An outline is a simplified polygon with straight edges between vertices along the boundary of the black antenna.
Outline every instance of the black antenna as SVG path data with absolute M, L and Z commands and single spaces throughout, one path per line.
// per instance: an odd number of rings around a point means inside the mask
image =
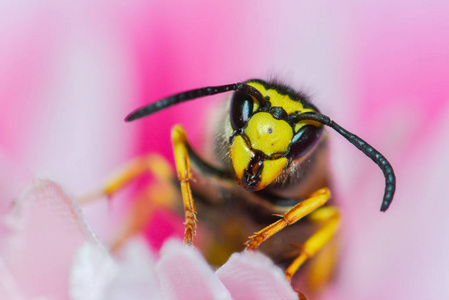
M 389 207 L 392 201 L 395 191 L 396 181 L 393 169 L 385 157 L 365 141 L 359 137 L 349 132 L 333 121 L 327 116 L 319 113 L 311 112 L 300 114 L 296 116 L 295 121 L 308 120 L 317 122 L 332 128 L 360 150 L 379 166 L 383 173 L 385 178 L 385 190 L 383 200 L 380 211 L 386 211 Z M 244 83 L 235 83 L 230 85 L 216 86 L 196 89 L 180 93 L 163 99 L 134 111 L 125 118 L 126 121 L 132 121 L 154 113 L 176 104 L 203 97 L 222 93 L 234 90 L 242 92 L 254 97 L 261 103 L 265 100 L 262 95 L 256 88 Z
M 388 209 L 392 201 L 395 191 L 396 185 L 396 181 L 393 169 L 392 167 L 385 157 L 365 141 L 359 137 L 349 132 L 333 121 L 328 116 L 318 113 L 309 112 L 298 115 L 297 121 L 304 120 L 311 120 L 331 127 L 366 155 L 379 166 L 383 173 L 385 178 L 385 190 L 382 204 L 380 210 L 384 212 Z
M 261 101 L 263 101 L 263 97 L 259 91 L 253 87 L 244 83 L 237 83 L 233 84 L 219 86 L 215 86 L 203 88 L 196 89 L 184 92 L 168 97 L 146 106 L 138 109 L 133 112 L 126 117 L 124 121 L 132 121 L 154 113 L 176 104 L 188 101 L 194 99 L 198 98 L 222 93 L 227 92 L 233 90 L 240 91 L 252 96 Z

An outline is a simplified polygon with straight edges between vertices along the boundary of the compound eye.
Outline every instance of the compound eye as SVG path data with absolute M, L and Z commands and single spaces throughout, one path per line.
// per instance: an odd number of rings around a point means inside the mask
M 236 130 L 243 128 L 246 124 L 251 116 L 253 112 L 253 108 L 254 104 L 251 96 L 241 92 L 235 92 L 231 100 L 230 109 L 230 120 L 232 128 Z
M 299 129 L 299 130 L 294 136 L 291 143 L 289 152 L 288 154 L 289 158 L 295 159 L 305 155 L 307 153 L 315 146 L 320 139 L 321 135 L 322 135 L 323 127 L 318 127 L 311 125 L 306 125 Z

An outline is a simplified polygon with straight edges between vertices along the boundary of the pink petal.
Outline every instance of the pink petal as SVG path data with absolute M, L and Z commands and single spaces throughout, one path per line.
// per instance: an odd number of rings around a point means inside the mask
M 180 241 L 173 240 L 166 243 L 161 251 L 161 257 L 156 266 L 156 270 L 158 274 L 162 291 L 168 299 L 181 299 L 185 300 L 192 299 L 231 299 L 229 293 L 222 284 L 199 252 L 192 247 L 186 247 Z
M 5 264 L 5 263 L 1 257 L 0 258 L 0 299 L 17 300 L 22 300 L 24 299 L 23 295 L 19 289 L 18 285 L 15 279 Z
M 298 299 L 297 295 L 292 289 L 290 284 L 286 279 L 281 269 L 274 265 L 271 260 L 260 252 L 249 251 L 245 251 L 241 253 L 234 253 L 230 258 L 216 273 L 218 277 L 225 286 L 230 292 L 233 299 L 237 300 L 242 299 Z
M 54 299 L 67 299 L 69 272 L 73 257 L 77 249 L 86 241 L 93 243 L 98 243 L 95 237 L 86 224 L 77 203 L 64 194 L 60 187 L 48 180 L 36 180 L 26 188 L 15 203 L 13 209 L 4 220 L 9 231 L 8 237 L 2 241 L 0 252 L 4 259 L 5 265 L 20 286 L 19 288 L 29 296 L 45 296 Z M 0 278 L 0 282 L 5 279 Z

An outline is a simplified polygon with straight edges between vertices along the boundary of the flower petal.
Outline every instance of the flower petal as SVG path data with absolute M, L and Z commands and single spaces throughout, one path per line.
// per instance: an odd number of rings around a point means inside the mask
M 245 251 L 241 253 L 234 253 L 224 265 L 216 271 L 218 277 L 231 294 L 233 299 L 237 300 L 242 299 L 298 299 L 298 297 L 285 277 L 281 269 L 274 265 L 271 260 L 260 252 L 250 251 Z
M 67 299 L 69 271 L 75 251 L 86 241 L 93 243 L 99 243 L 85 222 L 79 207 L 77 203 L 64 194 L 60 187 L 48 180 L 36 180 L 26 188 L 16 201 L 12 210 L 4 219 L 5 224 L 9 232 L 7 237 L 2 242 L 0 252 L 4 259 L 5 265 L 20 286 L 18 287 L 28 296 L 35 297 L 44 295 L 51 299 Z
M 133 300 L 150 300 L 163 299 L 160 291 L 159 284 L 155 271 L 155 261 L 150 251 L 143 240 L 135 239 L 129 241 L 121 253 L 122 255 L 121 259 L 119 263 L 120 269 L 110 286 L 106 291 L 104 300 L 124 300 L 128 299 Z
M 0 256 L 0 299 L 18 300 L 22 300 L 25 299 L 18 287 L 18 285 L 11 273 L 5 264 L 3 259 Z
M 192 247 L 185 246 L 180 242 L 176 240 L 166 242 L 161 251 L 161 257 L 156 265 L 156 269 L 160 282 L 162 291 L 168 299 L 181 299 L 185 300 L 192 299 L 231 299 L 231 296 L 198 251 Z
M 118 274 L 119 268 L 116 262 L 112 258 L 104 247 L 99 246 L 98 244 L 87 243 L 81 247 L 75 257 L 70 278 L 70 295 L 72 300 L 100 300 L 104 299 L 104 294 L 116 275 Z

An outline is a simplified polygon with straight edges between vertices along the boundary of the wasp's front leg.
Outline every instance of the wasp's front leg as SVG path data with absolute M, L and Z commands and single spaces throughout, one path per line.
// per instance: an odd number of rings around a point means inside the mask
M 308 198 L 294 206 L 281 216 L 281 219 L 266 227 L 256 233 L 245 243 L 248 249 L 256 249 L 261 243 L 286 227 L 295 223 L 304 217 L 308 215 L 308 219 L 313 222 L 322 224 L 321 228 L 312 235 L 301 247 L 301 253 L 291 264 L 285 271 L 285 275 L 289 281 L 306 259 L 310 258 L 316 254 L 319 250 L 323 248 L 334 235 L 338 228 L 339 224 L 339 217 L 338 210 L 334 207 L 321 207 L 332 197 L 328 188 L 323 188 L 311 194 Z
M 323 188 L 316 191 L 312 194 L 306 199 L 295 205 L 282 215 L 280 215 L 281 219 L 266 227 L 252 235 L 246 243 L 247 249 L 255 250 L 260 244 L 266 240 L 286 227 L 295 223 L 305 216 L 316 210 L 318 208 L 323 205 L 329 200 L 331 196 L 330 192 L 328 188 Z
M 179 125 L 175 125 L 172 129 L 171 135 L 176 166 L 178 178 L 180 182 L 181 192 L 184 205 L 185 219 L 185 226 L 184 243 L 191 245 L 196 232 L 197 222 L 196 213 L 189 181 L 192 179 L 189 155 L 189 144 L 184 129 Z

